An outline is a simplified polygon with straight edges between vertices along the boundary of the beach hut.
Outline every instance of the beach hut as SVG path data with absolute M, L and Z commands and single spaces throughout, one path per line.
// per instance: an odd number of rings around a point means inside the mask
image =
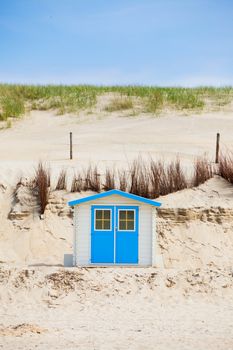
M 156 247 L 156 209 L 161 203 L 139 196 L 114 189 L 106 192 L 70 201 L 68 205 L 74 208 L 74 230 L 73 263 L 74 266 L 105 265 L 130 265 L 149 266 L 157 264 Z

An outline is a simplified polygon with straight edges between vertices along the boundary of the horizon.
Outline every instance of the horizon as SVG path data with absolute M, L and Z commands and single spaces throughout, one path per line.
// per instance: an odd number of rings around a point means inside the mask
M 31 83 L 33 84 L 25 83 L 0 82 L 0 86 L 6 85 L 9 86 L 16 86 L 37 87 L 49 87 L 47 86 L 57 87 L 61 86 L 62 87 L 77 87 L 110 88 L 122 88 L 132 87 L 139 88 L 144 88 L 142 87 L 157 89 L 155 88 L 162 89 L 204 89 L 202 88 L 211 89 L 231 89 L 233 88 L 233 84 L 231 85 L 198 85 L 192 86 L 172 85 L 168 86 L 157 85 L 135 84 L 116 84 L 112 85 L 104 84 L 72 84 L 74 83 L 69 84 L 61 83 L 62 84 L 50 83 L 45 84 L 41 83 Z
M 155 2 L 151 0 L 118 0 L 110 3 L 106 0 L 95 2 L 88 0 L 84 3 L 80 1 L 31 0 L 9 0 L 0 3 L 0 38 L 2 47 L 0 59 L 0 80 L 2 84 L 39 85 L 69 85 L 116 86 L 186 87 L 226 87 L 233 86 L 233 49 L 232 45 L 233 29 L 232 21 L 233 13 L 233 2 L 225 0 L 220 3 L 214 0 L 175 0 L 159 0 Z

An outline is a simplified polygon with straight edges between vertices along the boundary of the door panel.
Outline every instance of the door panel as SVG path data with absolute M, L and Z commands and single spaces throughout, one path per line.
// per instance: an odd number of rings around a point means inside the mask
M 91 263 L 96 263 L 138 264 L 138 206 L 92 206 L 91 219 Z
M 115 237 L 116 243 L 115 252 L 116 263 L 129 264 L 138 264 L 138 207 L 132 206 L 121 206 L 116 208 L 116 239 Z
M 114 263 L 114 206 L 92 206 L 92 210 L 91 217 L 92 217 L 91 224 L 91 263 Z

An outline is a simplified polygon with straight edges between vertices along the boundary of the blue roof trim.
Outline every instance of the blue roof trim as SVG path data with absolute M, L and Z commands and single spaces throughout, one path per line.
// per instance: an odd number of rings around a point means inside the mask
M 80 205 L 80 204 L 106 197 L 113 195 L 119 195 L 123 197 L 127 198 L 144 203 L 152 206 L 159 207 L 161 206 L 161 203 L 136 195 L 129 193 L 121 191 L 121 190 L 114 189 L 112 190 L 94 195 L 79 199 L 70 201 L 68 203 L 69 206 L 73 206 Z

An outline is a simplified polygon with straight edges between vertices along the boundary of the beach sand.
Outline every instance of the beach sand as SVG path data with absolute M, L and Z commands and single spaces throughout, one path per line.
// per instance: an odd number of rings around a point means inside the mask
M 113 164 L 118 168 L 124 167 L 139 155 L 156 159 L 173 159 L 178 155 L 189 170 L 195 156 L 206 154 L 214 162 L 216 133 L 221 133 L 221 149 L 233 147 L 232 109 L 208 113 L 183 116 L 175 112 L 157 117 L 141 115 L 131 117 L 117 113 L 104 116 L 99 112 L 81 116 L 58 116 L 53 112 L 34 111 L 15 123 L 11 129 L 0 131 L 0 345 L 2 349 L 127 349 L 218 349 L 225 350 L 233 348 L 232 268 L 233 258 L 233 186 L 219 177 L 215 177 L 197 188 L 185 190 L 159 198 L 163 205 L 158 214 L 158 244 L 163 258 L 164 268 L 62 268 L 64 254 L 72 252 L 72 215 L 66 203 L 69 199 L 89 194 L 72 194 L 61 191 L 52 192 L 44 220 L 40 220 L 33 198 L 25 186 L 19 186 L 16 203 L 12 194 L 19 179 L 31 176 L 39 160 L 46 161 L 50 167 L 54 180 L 60 169 L 67 168 L 70 175 L 94 162 L 101 169 Z M 74 160 L 69 160 L 69 131 L 73 131 L 74 149 Z

